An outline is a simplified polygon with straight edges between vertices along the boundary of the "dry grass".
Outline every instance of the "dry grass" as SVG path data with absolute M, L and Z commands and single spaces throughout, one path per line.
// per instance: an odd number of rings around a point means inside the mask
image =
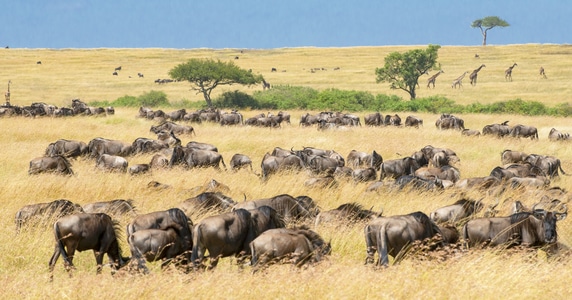
M 303 183 L 309 177 L 305 173 L 276 176 L 264 184 L 247 170 L 234 173 L 229 171 L 173 169 L 136 177 L 123 174 L 106 174 L 95 170 L 93 161 L 81 159 L 72 162 L 76 176 L 64 177 L 49 175 L 27 176 L 28 161 L 41 155 L 48 144 L 60 138 L 88 141 L 96 136 L 132 142 L 137 137 L 154 137 L 149 131 L 152 122 L 135 118 L 136 109 L 117 108 L 115 116 L 96 118 L 79 117 L 63 119 L 0 118 L 1 134 L 0 179 L 4 183 L 0 188 L 3 199 L 0 224 L 5 229 L 0 241 L 3 258 L 0 262 L 0 275 L 5 283 L 3 293 L 6 298 L 166 298 L 176 295 L 181 298 L 246 299 L 264 297 L 289 299 L 298 297 L 334 299 L 395 298 L 472 298 L 476 299 L 505 298 L 563 298 L 570 293 L 567 283 L 572 279 L 569 271 L 571 260 L 567 254 L 547 259 L 542 251 L 515 253 L 495 249 L 471 250 L 442 262 L 406 258 L 401 264 L 380 271 L 364 266 L 365 250 L 362 225 L 317 229 L 333 246 L 333 257 L 316 266 L 299 270 L 286 266 L 273 266 L 261 273 L 252 275 L 249 267 L 242 269 L 227 258 L 213 272 L 184 274 L 174 270 L 160 271 L 158 264 L 151 264 L 150 276 L 133 276 L 121 273 L 111 277 L 108 267 L 97 277 L 92 253 L 78 253 L 75 259 L 77 269 L 71 279 L 64 271 L 61 259 L 56 267 L 54 282 L 49 282 L 47 264 L 53 250 L 53 234 L 47 225 L 29 228 L 19 235 L 14 234 L 14 213 L 24 205 L 63 198 L 82 203 L 131 197 L 141 213 L 169 208 L 194 195 L 188 190 L 213 178 L 231 187 L 230 197 L 238 201 L 272 196 L 281 193 L 310 196 L 325 210 L 354 200 L 376 210 L 384 209 L 385 215 L 403 214 L 418 210 L 428 212 L 457 200 L 451 191 L 437 194 L 406 192 L 364 193 L 366 185 L 341 182 L 338 188 L 325 190 L 305 188 Z M 410 47 L 347 48 L 349 49 L 306 49 L 248 50 L 243 55 L 234 50 L 164 50 L 160 49 L 128 50 L 27 50 L 11 49 L 0 59 L 5 67 L 1 80 L 12 78 L 13 104 L 27 104 L 38 100 L 68 106 L 71 98 L 78 97 L 86 101 L 98 99 L 114 99 L 125 94 L 137 95 L 158 87 L 151 82 L 156 77 L 164 77 L 169 68 L 187 58 L 196 56 L 228 58 L 240 55 L 239 64 L 264 74 L 273 83 L 381 91 L 385 88 L 373 82 L 373 68 L 380 65 L 385 53 Z M 463 115 L 467 127 L 480 129 L 487 124 L 509 120 L 538 127 L 541 141 L 463 137 L 457 132 L 436 130 L 432 124 L 438 116 L 429 114 L 418 114 L 427 124 L 420 129 L 402 128 L 356 128 L 345 131 L 318 132 L 315 128 L 301 128 L 295 125 L 276 130 L 245 127 L 225 128 L 212 124 L 195 125 L 198 137 L 180 137 L 184 143 L 194 140 L 216 144 L 227 163 L 234 152 L 250 155 L 258 172 L 262 156 L 276 146 L 299 149 L 303 146 L 333 149 L 345 156 L 353 149 L 370 152 L 375 149 L 387 160 L 409 155 L 426 145 L 451 148 L 460 155 L 462 177 L 484 176 L 500 163 L 500 152 L 505 149 L 557 156 L 562 160 L 564 170 L 572 172 L 572 149 L 569 144 L 547 142 L 549 128 L 572 132 L 572 122 L 566 118 L 507 116 Z M 569 86 L 565 79 L 570 68 L 556 59 L 567 56 L 567 46 L 525 46 L 486 47 L 445 47 L 439 52 L 445 73 L 434 93 L 459 93 L 458 101 L 493 101 L 524 97 L 512 89 L 521 84 L 525 87 L 525 66 L 531 66 L 527 84 L 550 85 L 552 89 L 531 92 L 535 99 L 551 104 L 563 102 Z M 478 51 L 482 61 L 488 57 L 494 58 L 501 72 L 493 76 L 494 62 L 480 73 L 478 87 L 470 87 L 467 80 L 463 91 L 451 91 L 444 76 L 476 63 L 473 54 Z M 172 99 L 190 97 L 186 83 L 161 86 Z M 566 245 L 572 245 L 572 227 L 567 219 L 558 224 L 559 240 Z M 546 68 L 549 79 L 542 81 L 536 77 L 537 67 L 523 62 L 534 58 Z M 513 83 L 505 83 L 502 71 L 514 60 L 518 62 Z M 172 185 L 171 190 L 157 191 L 147 189 L 146 184 L 152 180 Z M 552 184 L 572 190 L 571 177 L 563 176 Z M 501 211 L 507 213 L 510 202 L 509 197 L 522 197 L 516 193 L 502 197 Z M 150 162 L 150 154 L 129 158 L 130 164 Z M 120 64 L 124 69 L 119 77 L 111 76 L 112 69 Z M 328 71 L 313 73 L 303 71 L 313 67 L 326 67 Z M 303 111 L 292 111 L 294 125 Z M 269 73 L 272 65 L 288 72 Z M 145 80 L 136 79 L 136 72 L 146 73 Z M 528 206 L 537 200 L 528 196 L 524 201 Z M 486 92 L 498 97 L 475 97 Z M 486 195 L 470 193 L 475 199 Z M 339 74 L 329 69 L 340 66 Z M 122 240 L 124 255 L 129 253 Z M 484 202 L 491 203 L 495 200 L 486 197 Z M 257 112 L 244 112 L 249 117 Z M 42 59 L 41 67 L 34 63 Z

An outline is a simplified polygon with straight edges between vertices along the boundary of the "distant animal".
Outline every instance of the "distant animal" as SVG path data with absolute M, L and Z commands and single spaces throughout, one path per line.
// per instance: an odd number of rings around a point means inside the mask
M 137 212 L 132 199 L 114 199 L 116 200 L 94 202 L 85 204 L 82 207 L 84 212 L 89 213 L 104 213 L 109 215 L 113 217 L 116 216 L 127 215 L 136 216 Z
M 492 135 L 501 138 L 506 136 L 509 135 L 511 129 L 509 125 L 508 124 L 509 121 L 505 121 L 499 124 L 495 124 L 485 125 L 482 130 L 482 135 Z
M 395 257 L 410 244 L 415 241 L 433 237 L 441 232 L 437 225 L 431 221 L 429 217 L 421 212 L 416 212 L 405 215 L 375 218 L 365 226 L 364 231 L 367 255 L 366 260 L 366 264 L 374 264 L 374 256 L 377 251 L 378 259 L 375 265 L 382 266 L 389 266 L 389 256 Z
M 119 71 L 123 68 L 120 66 L 119 66 L 115 68 L 114 71 Z
M 278 70 L 275 68 L 271 68 L 271 72 L 275 72 Z
M 463 129 L 461 132 L 462 135 L 467 136 L 480 136 L 481 134 L 479 130 L 471 129 Z
M 41 65 L 43 63 L 41 61 L 37 61 L 36 64 Z
M 220 170 L 220 165 L 221 163 L 226 171 L 226 165 L 223 158 L 221 154 L 217 152 L 209 150 L 204 150 L 193 148 L 184 148 L 180 146 L 173 147 L 173 153 L 170 160 L 169 165 L 172 166 L 181 164 L 190 169 L 197 167 L 200 168 L 209 167 L 213 167 L 218 170 Z
M 252 162 L 252 160 L 246 155 L 237 153 L 232 156 L 230 163 L 231 170 L 236 171 L 245 167 L 249 166 L 251 171 L 253 171 Z
M 515 62 L 514 64 L 505 70 L 505 80 L 510 81 L 512 81 L 512 72 L 514 67 L 518 65 Z
M 561 141 L 570 140 L 571 138 L 571 137 L 570 133 L 564 133 L 552 127 L 549 133 L 548 138 L 551 141 Z
M 305 227 L 299 228 L 283 228 L 269 229 L 262 233 L 249 244 L 251 255 L 251 265 L 256 268 L 266 265 L 268 262 L 285 258 L 289 258 L 292 263 L 298 267 L 308 262 L 316 262 L 321 261 L 322 257 L 331 253 L 331 244 L 325 242 L 319 234 Z
M 547 77 L 545 73 L 545 69 L 541 66 L 539 72 L 540 76 L 542 76 L 542 78 L 547 79 Z
M 469 73 L 470 72 L 466 71 L 460 76 L 455 79 L 452 83 L 452 88 L 458 88 L 456 87 L 462 88 L 462 80 L 464 79 L 465 75 Z
M 408 116 L 405 121 L 405 127 L 412 127 L 419 128 L 419 126 L 423 126 L 423 120 L 420 118 L 413 116 Z
M 150 164 L 136 164 L 129 166 L 127 172 L 131 175 L 135 175 L 147 173 L 151 170 Z
M 141 73 L 137 73 L 137 74 L 139 78 L 143 78 L 144 76 L 145 75 Z
M 193 127 L 191 126 L 182 125 L 167 121 L 155 126 L 151 126 L 150 131 L 155 133 L 156 134 L 162 131 L 168 131 L 172 132 L 177 135 L 187 135 L 187 134 L 191 136 L 194 134 L 196 137 L 196 133 Z M 182 115 L 179 117 L 181 118 L 184 116 Z
M 112 75 L 117 76 L 118 76 L 118 72 L 114 71 L 112 74 Z
M 471 85 L 476 86 L 477 81 L 478 73 L 485 65 L 483 64 L 480 66 L 471 73 L 469 77 Z
M 127 160 L 123 157 L 114 155 L 104 154 L 97 159 L 96 166 L 98 168 L 105 171 L 118 172 L 126 172 L 127 170 L 128 164 Z
M 538 131 L 536 127 L 531 126 L 521 125 L 520 124 L 512 127 L 509 133 L 510 137 L 522 138 L 520 137 L 525 138 L 530 137 L 532 141 L 533 140 L 538 140 Z
M 435 84 L 437 77 L 441 74 L 445 72 L 443 70 L 439 70 L 437 73 L 429 77 L 427 81 L 427 88 L 428 88 L 432 85 L 433 88 L 435 88 Z
M 97 274 L 101 273 L 103 265 L 103 257 L 106 253 L 110 260 L 113 270 L 116 270 L 127 263 L 128 259 L 122 256 L 118 240 L 120 230 L 116 223 L 113 222 L 110 216 L 102 213 L 91 214 L 85 213 L 80 213 L 62 217 L 56 221 L 53 227 L 56 244 L 54 252 L 49 263 L 50 277 L 52 278 L 55 265 L 60 255 L 61 255 L 64 261 L 64 265 L 67 271 L 74 267 L 73 260 L 76 250 L 81 252 L 87 250 L 93 250 L 95 256 L 97 267 Z
M 284 221 L 281 215 L 272 208 L 268 206 L 262 206 L 252 210 L 238 209 L 228 213 L 212 216 L 203 219 L 193 228 L 193 238 L 192 261 L 195 268 L 204 266 L 203 261 L 208 250 L 210 261 L 210 266 L 206 266 L 211 269 L 217 266 L 219 258 L 231 256 L 242 257 L 250 254 L 250 243 L 263 232 L 270 229 L 286 227 Z
M 30 161 L 29 166 L 28 174 L 33 175 L 43 173 L 51 173 L 65 175 L 74 175 L 71 164 L 64 156 L 59 155 L 51 157 L 41 157 L 35 158 Z
M 18 210 L 15 216 L 16 231 L 19 232 L 23 226 L 33 221 L 40 224 L 44 224 L 66 215 L 83 212 L 82 207 L 78 204 L 76 204 L 69 200 L 63 199 L 59 199 L 49 202 L 26 205 Z

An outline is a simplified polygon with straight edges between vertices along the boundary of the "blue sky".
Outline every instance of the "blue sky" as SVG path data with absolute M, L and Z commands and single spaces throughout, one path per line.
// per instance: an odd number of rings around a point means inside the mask
M 529 0 L 483 0 L 479 1 L 451 0 L 392 0 L 348 0 L 169 0 L 22 0 L 12 1 L 2 0 L 0 12 L 0 46 L 16 48 L 272 48 L 313 46 L 318 47 L 332 47 L 435 44 L 444 45 L 480 45 L 482 41 L 479 29 L 471 28 L 472 21 L 488 16 L 498 16 L 510 23 L 509 27 L 489 30 L 488 44 L 496 45 L 536 43 L 572 44 L 570 20 L 572 16 L 572 1 L 566 0 L 533 1 Z

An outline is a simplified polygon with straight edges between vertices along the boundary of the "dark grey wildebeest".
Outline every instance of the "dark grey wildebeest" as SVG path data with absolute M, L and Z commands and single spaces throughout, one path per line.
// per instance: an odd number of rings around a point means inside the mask
M 314 217 L 319 213 L 319 209 L 313 200 L 306 196 L 300 196 L 296 198 L 287 194 L 282 194 L 273 197 L 255 200 L 240 202 L 234 206 L 233 210 L 242 209 L 246 209 L 248 210 L 255 209 L 262 206 L 268 206 L 274 209 L 288 221 L 295 220 L 301 220 Z
M 379 126 L 384 125 L 384 118 L 382 114 L 378 112 L 377 112 L 375 113 L 374 113 L 364 116 L 364 121 L 365 125 L 370 126 Z
M 243 125 L 244 123 L 242 114 L 239 113 L 235 111 L 230 112 L 232 113 L 225 113 L 221 114 L 220 118 L 220 122 L 221 126 L 230 125 Z
M 371 219 L 382 216 L 382 212 L 375 212 L 371 210 L 364 209 L 362 205 L 355 202 L 341 204 L 341 205 L 336 208 L 331 210 L 325 211 L 320 212 L 317 216 L 315 222 L 316 227 L 322 223 L 327 223 L 338 222 L 346 224 L 349 223 L 353 223 Z
M 19 209 L 15 216 L 16 231 L 19 232 L 25 224 L 34 221 L 40 224 L 44 224 L 47 222 L 52 222 L 54 219 L 62 217 L 66 215 L 82 212 L 84 211 L 80 205 L 65 199 L 60 199 L 45 203 L 39 203 L 27 205 Z
M 132 255 L 131 260 L 137 263 L 137 270 L 147 274 L 149 272 L 146 266 L 145 261 L 149 262 L 162 261 L 161 268 L 166 267 L 173 259 L 185 254 L 185 252 L 191 251 L 192 248 L 185 248 L 185 246 L 191 246 L 182 239 L 174 228 L 170 227 L 165 230 L 157 229 L 146 229 L 134 232 L 129 238 L 128 241 Z M 184 261 L 184 257 L 182 257 L 184 265 L 189 261 Z
M 171 166 L 181 164 L 189 168 L 202 167 L 213 167 L 216 169 L 220 169 L 221 162 L 226 171 L 226 165 L 221 154 L 215 151 L 209 150 L 202 150 L 194 148 L 187 148 L 179 146 L 173 147 L 173 153 L 170 160 L 169 165 Z
M 97 158 L 104 154 L 115 155 L 124 157 L 128 156 L 132 154 L 132 144 L 117 140 L 112 140 L 98 137 L 91 140 L 88 144 L 88 151 L 90 158 Z
M 185 147 L 187 148 L 191 148 L 203 150 L 208 150 L 218 152 L 218 148 L 215 146 L 211 144 L 201 142 L 191 141 L 192 142 L 188 142 Z
M 274 156 L 268 153 L 266 153 L 262 160 L 261 165 L 261 176 L 262 180 L 267 180 L 271 174 L 286 170 L 298 171 L 303 169 L 304 163 L 301 158 L 293 154 L 286 156 Z
M 135 164 L 130 166 L 129 166 L 127 172 L 131 175 L 137 175 L 147 173 L 151 170 L 151 166 L 148 164 Z
M 389 262 L 389 256 L 395 257 L 398 255 L 402 255 L 401 251 L 406 249 L 406 247 L 415 241 L 422 240 L 433 237 L 441 232 L 438 226 L 430 220 L 428 216 L 421 212 L 416 212 L 405 215 L 401 215 L 386 217 L 380 217 L 371 221 L 365 226 L 364 231 L 366 246 L 366 264 L 374 263 L 374 254 L 378 251 L 378 259 L 376 265 L 381 266 L 388 266 Z
M 256 268 L 263 266 L 269 262 L 275 260 L 280 260 L 284 258 L 289 258 L 294 265 L 300 266 L 309 261 L 314 262 L 320 261 L 322 257 L 331 253 L 331 244 L 325 242 L 319 234 L 305 227 L 299 228 L 284 228 L 270 229 L 264 232 L 251 242 L 249 246 L 251 253 L 251 265 Z
M 116 200 L 94 202 L 86 204 L 82 206 L 84 212 L 89 213 L 105 213 L 113 217 L 114 216 L 128 215 L 135 216 L 137 213 L 132 199 L 114 199 Z
M 250 170 L 253 171 L 252 162 L 252 160 L 246 155 L 237 153 L 232 156 L 230 163 L 231 170 L 236 171 L 245 167 L 250 166 Z
M 530 137 L 532 141 L 533 140 L 538 140 L 538 131 L 536 127 L 518 124 L 512 127 L 509 133 L 510 137 L 522 138 L 520 137 L 525 138 Z
M 195 267 L 199 267 L 204 266 L 203 261 L 208 250 L 210 261 L 210 267 L 211 269 L 216 267 L 220 258 L 231 256 L 235 256 L 240 259 L 250 254 L 249 244 L 264 231 L 276 228 L 283 228 L 285 224 L 282 216 L 269 206 L 262 206 L 252 210 L 238 209 L 228 213 L 208 217 L 200 221 L 193 229 L 193 239 L 192 262 Z
M 567 208 L 562 212 L 548 211 L 541 209 L 530 212 L 521 212 L 506 217 L 480 218 L 471 220 L 465 224 L 462 230 L 463 236 L 466 242 L 469 247 L 485 243 L 487 243 L 491 246 L 518 244 L 528 246 L 543 246 L 549 244 L 553 244 L 557 242 L 557 221 L 563 220 L 567 215 Z
M 97 274 L 101 273 L 103 265 L 103 256 L 107 254 L 114 270 L 124 265 L 129 259 L 122 256 L 118 240 L 120 230 L 116 223 L 113 222 L 110 216 L 103 213 L 87 214 L 89 213 L 80 213 L 62 217 L 56 221 L 53 227 L 56 243 L 54 252 L 49 263 L 50 277 L 52 277 L 55 265 L 60 255 L 62 256 L 66 270 L 73 268 L 73 260 L 76 250 L 81 252 L 87 250 L 93 250 L 95 256 L 97 267 Z
M 96 163 L 96 167 L 100 169 L 105 171 L 118 172 L 127 172 L 128 162 L 124 157 L 115 155 L 103 154 L 97 159 Z
M 505 149 L 501 154 L 501 161 L 503 165 L 515 163 L 524 163 L 526 158 L 528 155 L 527 153 L 519 151 L 515 151 L 507 149 Z
M 511 129 L 508 125 L 508 121 L 506 121 L 500 124 L 495 124 L 485 125 L 482 130 L 482 135 L 490 135 L 495 136 L 501 138 L 509 135 Z
M 174 122 L 167 121 L 155 126 L 151 126 L 150 131 L 156 134 L 157 134 L 162 131 L 168 131 L 172 132 L 177 135 L 191 135 L 195 134 L 196 137 L 196 133 L 193 127 L 191 126 L 182 125 L 174 123 Z
M 406 157 L 404 158 L 391 160 L 387 160 L 381 163 L 380 168 L 380 180 L 387 178 L 392 178 L 396 179 L 404 175 L 413 175 L 417 169 L 421 168 L 420 167 L 415 159 L 411 157 Z
M 41 157 L 35 158 L 30 161 L 29 166 L 28 174 L 33 175 L 43 173 L 51 173 L 65 175 L 74 175 L 71 165 L 68 159 L 63 156 L 55 156 L 53 157 Z
M 45 152 L 45 156 L 50 157 L 59 156 L 72 157 L 76 157 L 81 156 L 87 154 L 88 147 L 86 143 L 81 141 L 62 139 L 60 139 L 55 142 L 49 144 Z
M 216 212 L 221 213 L 230 211 L 236 203 L 233 199 L 219 192 L 203 192 L 194 197 L 189 198 L 182 202 L 178 207 L 185 212 L 186 216 L 195 215 L 200 215 L 204 214 L 208 212 Z
M 415 116 L 409 115 L 411 116 L 406 117 L 405 123 L 405 127 L 412 127 L 419 128 L 419 126 L 423 126 L 423 120 L 420 118 Z
M 359 151 L 352 150 L 348 155 L 345 161 L 346 165 L 353 168 L 362 167 L 371 167 L 378 171 L 380 170 L 380 167 L 383 162 L 383 157 L 374 150 L 371 154 Z

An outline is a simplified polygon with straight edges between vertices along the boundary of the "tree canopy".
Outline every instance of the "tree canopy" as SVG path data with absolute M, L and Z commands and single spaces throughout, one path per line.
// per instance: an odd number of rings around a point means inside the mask
M 408 51 L 404 53 L 394 52 L 385 57 L 385 64 L 383 68 L 376 68 L 375 72 L 377 76 L 376 83 L 385 82 L 389 82 L 392 89 L 400 89 L 406 92 L 410 95 L 410 99 L 416 99 L 416 89 L 419 77 L 437 66 L 438 50 L 442 46 L 436 45 L 430 45 L 425 49 L 417 49 Z
M 481 45 L 486 46 L 487 40 L 487 34 L 488 30 L 489 30 L 496 27 L 506 27 L 510 26 L 506 21 L 496 16 L 489 16 L 482 19 L 478 19 L 474 21 L 471 25 L 471 27 L 480 29 L 483 37 L 483 41 Z
M 169 71 L 169 74 L 172 79 L 189 81 L 192 85 L 192 89 L 198 92 L 196 94 L 202 93 L 208 106 L 212 108 L 212 101 L 210 95 L 215 88 L 221 85 L 230 85 L 234 84 L 249 85 L 260 83 L 263 79 L 262 75 L 255 75 L 250 71 L 242 69 L 231 62 L 223 62 L 210 59 L 191 59 L 187 62 L 178 65 Z

